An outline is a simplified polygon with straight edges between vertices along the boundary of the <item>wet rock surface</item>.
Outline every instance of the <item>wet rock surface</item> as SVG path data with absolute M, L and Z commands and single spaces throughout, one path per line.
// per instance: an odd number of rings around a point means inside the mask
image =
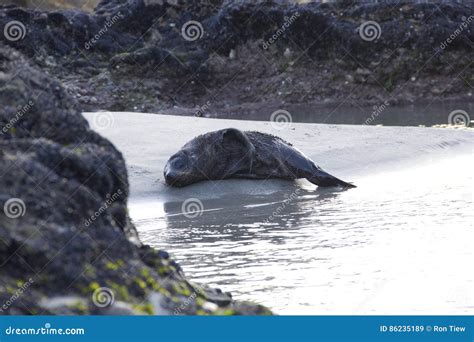
M 165 252 L 141 244 L 127 212 L 128 183 L 126 167 L 122 155 L 112 144 L 90 129 L 88 124 L 81 114 L 79 103 L 70 97 L 59 82 L 39 69 L 19 52 L 11 48 L 0 46 L 0 100 L 3 106 L 0 116 L 0 292 L 0 314 L 246 314 L 266 314 L 268 310 L 256 304 L 234 302 L 229 294 L 188 282 L 178 264 Z M 151 301 L 154 294 L 160 294 L 159 311 L 155 300 Z
M 232 116 L 239 113 L 257 111 L 263 107 L 269 110 L 304 103 L 324 104 L 339 103 L 359 105 L 412 103 L 419 100 L 440 101 L 448 99 L 472 101 L 473 71 L 472 59 L 474 35 L 473 2 L 455 3 L 419 3 L 392 1 L 377 4 L 346 1 L 342 2 L 297 4 L 281 1 L 202 1 L 102 0 L 92 13 L 75 10 L 49 12 L 13 7 L 1 7 L 0 22 L 2 26 L 13 20 L 21 21 L 27 30 L 24 38 L 14 41 L 0 37 L 6 43 L 28 55 L 39 65 L 60 79 L 85 110 L 114 110 L 156 112 L 160 111 L 192 116 L 198 112 L 205 115 Z

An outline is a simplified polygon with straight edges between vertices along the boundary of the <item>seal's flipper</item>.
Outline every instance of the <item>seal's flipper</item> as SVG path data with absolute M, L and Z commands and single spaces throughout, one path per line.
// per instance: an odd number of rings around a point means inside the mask
M 253 162 L 255 158 L 256 151 L 255 147 L 245 133 L 235 128 L 228 128 L 221 131 L 221 135 L 222 145 L 229 155 L 235 155 L 235 163 L 230 165 L 229 169 L 223 178 L 228 177 L 243 171 L 252 172 Z
M 221 137 L 223 146 L 228 149 L 235 150 L 237 146 L 243 149 L 253 157 L 255 153 L 255 148 L 245 133 L 237 129 L 233 128 L 228 128 L 221 131 Z M 239 144 L 235 144 L 236 141 Z
M 321 187 L 332 187 L 339 186 L 345 188 L 355 188 L 356 186 L 350 183 L 345 182 L 335 177 L 320 169 L 313 173 L 311 177 L 307 177 L 308 181 L 312 183 Z

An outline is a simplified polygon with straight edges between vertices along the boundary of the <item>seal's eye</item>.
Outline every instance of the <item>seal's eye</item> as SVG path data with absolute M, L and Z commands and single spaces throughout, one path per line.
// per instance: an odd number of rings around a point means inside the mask
M 180 155 L 173 159 L 172 164 L 175 169 L 181 170 L 186 168 L 187 161 L 185 156 L 184 155 Z

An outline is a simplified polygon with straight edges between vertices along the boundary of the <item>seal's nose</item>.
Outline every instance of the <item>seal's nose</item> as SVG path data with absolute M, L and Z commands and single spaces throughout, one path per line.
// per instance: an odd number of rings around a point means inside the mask
M 165 169 L 164 174 L 165 180 L 167 184 L 171 184 L 176 177 L 176 174 L 167 169 Z
M 168 168 L 166 168 L 164 172 L 164 175 L 166 184 L 171 185 L 176 185 L 178 182 L 179 184 L 180 173 Z

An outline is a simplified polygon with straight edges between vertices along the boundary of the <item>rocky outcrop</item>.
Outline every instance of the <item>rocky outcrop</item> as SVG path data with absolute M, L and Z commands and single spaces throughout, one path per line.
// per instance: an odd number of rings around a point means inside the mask
M 33 58 L 37 64 L 57 76 L 86 110 L 103 109 L 141 111 L 160 111 L 174 109 L 174 113 L 190 113 L 206 104 L 207 112 L 229 113 L 231 107 L 237 106 L 240 111 L 248 104 L 258 107 L 273 104 L 344 102 L 356 101 L 361 104 L 404 103 L 419 100 L 472 100 L 473 66 L 471 62 L 474 16 L 472 2 L 439 3 L 393 2 L 374 3 L 345 1 L 330 3 L 297 4 L 286 1 L 230 1 L 102 0 L 93 13 L 72 10 L 49 12 L 11 7 L 0 8 L 0 27 L 12 21 L 22 22 L 26 30 L 21 39 L 10 40 L 0 36 L 6 43 Z
M 126 167 L 121 153 L 108 141 L 89 129 L 88 124 L 82 116 L 77 102 L 68 95 L 60 83 L 40 70 L 16 50 L 0 46 L 0 100 L 3 105 L 0 118 L 0 313 L 6 314 L 266 314 L 268 310 L 255 304 L 234 302 L 229 294 L 187 281 L 179 265 L 169 257 L 167 252 L 153 249 L 140 243 L 135 229 L 127 214 L 128 183 Z
M 92 11 L 99 2 L 99 0 L 44 0 L 39 2 L 34 0 L 4 0 L 3 2 L 7 4 L 11 4 L 27 8 L 39 8 L 45 10 L 49 10 L 65 8 L 80 8 L 84 10 Z

